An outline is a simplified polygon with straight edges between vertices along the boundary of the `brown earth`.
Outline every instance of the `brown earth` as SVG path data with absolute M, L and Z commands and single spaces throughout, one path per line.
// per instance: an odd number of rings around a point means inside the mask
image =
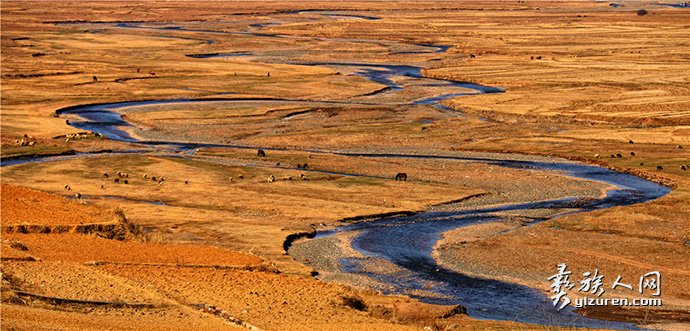
M 299 104 L 187 105 L 128 112 L 125 116 L 142 129 L 130 131 L 146 139 L 177 138 L 193 141 L 288 148 L 259 161 L 248 151 L 202 149 L 186 160 L 159 154 L 93 157 L 2 168 L 2 225 L 55 226 L 118 222 L 111 209 L 123 209 L 128 220 L 146 229 L 157 244 L 115 242 L 79 235 L 2 235 L 3 275 L 14 272 L 32 289 L 51 284 L 42 294 L 90 298 L 97 286 L 114 285 L 101 299 L 125 298 L 129 287 L 150 289 L 168 308 L 97 308 L 81 303 L 71 310 L 28 297 L 7 295 L 21 285 L 13 280 L 3 286 L 3 326 L 20 329 L 50 328 L 95 329 L 116 325 L 123 329 L 221 329 L 226 319 L 190 308 L 186 304 L 212 304 L 268 329 L 328 328 L 326 315 L 356 329 L 421 327 L 432 324 L 439 329 L 540 329 L 547 328 L 465 318 L 438 321 L 438 308 L 421 308 L 405 299 L 357 293 L 373 308 L 364 313 L 345 305 L 340 296 L 351 296 L 354 290 L 302 277 L 312 271 L 283 254 L 283 241 L 288 235 L 337 224 L 342 218 L 381 213 L 423 210 L 429 206 L 485 193 L 489 203 L 532 200 L 571 193 L 595 198 L 606 188 L 546 174 L 448 162 L 383 160 L 316 154 L 310 159 L 304 149 L 345 150 L 455 155 L 466 150 L 564 156 L 634 173 L 675 187 L 667 197 L 643 204 L 574 215 L 529 227 L 512 224 L 448 233 L 438 247 L 441 261 L 461 271 L 515 281 L 546 291 L 555 263 L 566 262 L 575 274 L 598 268 L 610 278 L 636 279 L 640 273 L 658 269 L 664 274 L 663 299 L 675 312 L 687 312 L 690 226 L 690 179 L 681 166 L 690 167 L 688 31 L 688 11 L 659 6 L 653 1 L 628 2 L 620 9 L 595 1 L 331 2 L 174 2 L 59 2 L 51 3 L 12 1 L 2 3 L 2 158 L 77 151 L 130 150 L 139 146 L 93 138 L 66 141 L 63 135 L 80 131 L 54 115 L 56 109 L 77 104 L 152 99 L 223 97 L 271 97 L 309 100 Z M 426 68 L 423 74 L 503 87 L 507 93 L 465 96 L 442 102 L 465 116 L 422 105 L 397 104 L 447 92 L 444 87 L 410 86 L 399 92 L 368 95 L 384 86 L 329 67 L 283 64 L 286 60 L 319 62 L 338 61 L 415 64 Z M 184 263 L 213 262 L 197 254 L 182 252 L 172 244 L 193 244 L 195 252 L 222 252 L 227 261 L 255 261 L 240 252 L 261 256 L 281 270 L 300 275 L 180 266 L 105 265 L 87 266 L 77 263 L 94 259 L 117 262 L 170 263 L 180 255 Z M 280 38 L 211 33 L 202 30 L 244 31 L 250 23 L 281 22 L 257 31 L 303 37 L 354 38 L 376 40 L 365 42 Z M 151 26 L 184 26 L 199 32 L 118 28 L 97 22 L 140 21 Z M 313 12 L 290 14 L 288 10 L 332 10 L 383 17 L 379 20 L 328 18 Z M 184 55 L 243 50 L 262 55 L 258 58 L 195 59 Z M 447 53 L 410 53 L 417 42 L 452 46 Z M 308 162 L 312 169 L 382 177 L 350 177 L 295 169 L 295 164 Z M 101 173 L 131 172 L 131 185 L 116 185 Z M 299 177 L 304 172 L 310 180 L 266 182 L 267 175 Z M 409 173 L 411 181 L 402 183 L 389 180 L 400 170 Z M 69 196 L 81 192 L 85 204 L 42 192 Z M 16 146 L 25 133 L 33 137 L 35 146 Z M 653 327 L 684 329 L 666 318 Z M 163 185 L 142 178 L 142 174 L 167 177 Z M 402 318 L 403 311 L 427 311 L 422 317 Z M 323 104 L 324 99 L 378 104 Z M 105 249 L 80 257 L 78 247 Z M 27 245 L 28 252 L 12 248 L 15 241 Z M 53 24 L 53 21 L 84 20 L 78 24 Z M 34 255 L 50 261 L 25 262 Z M 649 9 L 645 16 L 634 14 L 641 7 Z M 51 325 L 39 325 L 32 320 L 49 320 Z M 149 256 L 129 249 L 150 250 Z M 323 317 L 310 307 L 322 308 Z
M 101 330 L 105 328 L 123 330 L 177 330 L 181 331 L 192 330 L 245 330 L 245 328 L 229 324 L 212 316 L 201 315 L 188 309 L 170 308 L 163 308 L 150 312 L 142 312 L 138 309 L 132 309 L 92 308 L 86 313 L 82 311 L 70 311 L 28 307 L 16 305 L 3 305 L 3 327 L 11 330 Z
M 300 170 L 276 167 L 270 160 L 257 167 L 229 164 L 223 159 L 213 162 L 144 156 L 113 156 L 34 164 L 21 165 L 3 171 L 3 180 L 7 183 L 30 185 L 39 189 L 61 194 L 64 183 L 69 183 L 73 190 L 81 193 L 86 201 L 123 210 L 127 220 L 141 227 L 155 229 L 150 235 L 162 242 L 212 244 L 244 252 L 259 254 L 287 271 L 310 272 L 284 254 L 283 241 L 292 233 L 308 231 L 323 223 L 332 224 L 344 218 L 373 214 L 423 210 L 427 206 L 460 199 L 483 192 L 474 188 L 433 181 L 420 181 L 398 182 L 376 177 L 357 177 L 320 173 L 307 173 L 308 181 L 299 179 Z M 103 177 L 103 173 L 114 174 L 119 171 L 127 173 L 129 184 L 114 183 L 112 177 Z M 27 183 L 22 178 L 33 177 L 38 173 L 49 174 L 44 181 Z M 274 175 L 278 180 L 272 184 L 267 182 L 268 175 Z M 320 160 L 310 166 L 318 170 Z M 291 176 L 294 180 L 280 180 L 285 176 Z M 156 181 L 161 177 L 166 179 L 161 185 Z M 391 167 L 390 162 L 376 167 Z M 541 176 L 535 176 L 534 182 L 539 181 Z M 557 175 L 553 180 L 561 182 Z
M 2 239 L 14 242 L 18 242 L 27 248 L 25 252 L 42 261 L 87 262 L 101 262 L 147 264 L 203 265 L 221 266 L 258 266 L 263 260 L 257 257 L 214 247 L 195 245 L 178 245 L 111 240 L 78 234 L 45 235 L 41 234 L 5 234 Z
M 1 189 L 1 208 L 2 226 L 15 225 L 75 225 L 116 222 L 116 218 L 112 210 L 99 206 L 82 204 L 75 200 L 15 185 L 11 185 L 3 183 Z
M 178 329 L 194 323 L 194 328 L 235 329 L 238 325 L 266 327 L 270 329 L 340 328 L 344 325 L 349 329 L 415 329 L 419 323 L 433 323 L 453 308 L 419 304 L 405 298 L 387 298 L 371 293 L 361 294 L 341 285 L 334 285 L 303 277 L 282 275 L 270 271 L 242 271 L 237 269 L 256 266 L 263 261 L 257 257 L 208 246 L 163 244 L 111 240 L 80 234 L 6 234 L 2 236 L 2 275 L 3 327 L 11 329 L 48 329 L 61 328 L 87 330 L 106 327 L 127 330 L 143 327 L 149 329 L 146 323 L 154 323 L 162 329 Z M 36 324 L 35 319 L 51 321 Z M 23 256 L 32 257 L 27 261 L 19 260 Z M 82 319 L 91 315 L 87 323 L 82 323 Z

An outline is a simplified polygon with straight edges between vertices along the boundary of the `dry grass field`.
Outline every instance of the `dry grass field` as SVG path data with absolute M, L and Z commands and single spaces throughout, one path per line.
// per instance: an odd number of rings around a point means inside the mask
M 566 176 L 562 172 L 503 166 L 485 160 L 577 161 L 629 173 L 672 188 L 670 193 L 653 201 L 572 214 L 528 226 L 519 220 L 553 216 L 557 212 L 503 213 L 507 220 L 445 231 L 432 254 L 438 264 L 456 272 L 525 285 L 548 294 L 550 277 L 562 261 L 577 275 L 597 268 L 611 283 L 617 274 L 628 280 L 654 269 L 662 273 L 663 308 L 587 309 L 581 314 L 639 324 L 656 329 L 683 330 L 690 324 L 690 38 L 690 9 L 666 6 L 656 1 L 621 1 L 619 8 L 603 1 L 468 1 L 295 2 L 279 1 L 65 1 L 54 2 L 6 1 L 1 2 L 1 192 L 2 328 L 10 330 L 63 329 L 260 330 L 557 329 L 555 325 L 474 319 L 450 307 L 423 303 L 402 295 L 383 295 L 360 283 L 324 276 L 322 269 L 286 254 L 292 240 L 376 216 L 505 205 L 566 198 L 600 199 L 613 185 Z M 132 101 L 168 101 L 112 106 L 120 126 L 103 134 L 74 134 L 110 128 L 114 123 L 80 124 L 84 118 L 65 107 Z M 464 159 L 382 157 L 387 154 L 451 156 Z M 627 292 L 608 290 L 607 295 L 626 298 Z M 408 181 L 392 180 L 397 173 L 407 173 Z M 132 138 L 123 142 L 113 131 Z

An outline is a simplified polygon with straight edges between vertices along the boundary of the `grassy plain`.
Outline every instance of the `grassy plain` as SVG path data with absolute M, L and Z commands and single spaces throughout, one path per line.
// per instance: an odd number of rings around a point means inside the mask
M 690 304 L 690 175 L 690 121 L 690 11 L 642 1 L 616 8 L 599 1 L 327 2 L 156 2 L 2 2 L 2 158 L 148 148 L 146 153 L 65 158 L 54 162 L 2 166 L 2 219 L 3 327 L 22 329 L 80 328 L 95 329 L 116 325 L 123 329 L 239 329 L 244 322 L 267 330 L 330 329 L 336 322 L 348 329 L 543 329 L 549 327 L 472 319 L 465 316 L 440 319 L 451 307 L 436 307 L 311 278 L 312 270 L 284 253 L 287 236 L 340 225 L 340 219 L 376 214 L 417 211 L 482 193 L 491 204 L 569 196 L 599 197 L 608 186 L 565 178 L 559 174 L 500 168 L 471 162 L 367 158 L 331 153 L 339 151 L 465 155 L 508 152 L 569 158 L 629 172 L 673 187 L 672 193 L 649 203 L 572 215 L 527 227 L 510 224 L 447 233 L 437 247 L 437 260 L 462 272 L 518 282 L 546 292 L 556 263 L 565 262 L 578 273 L 598 268 L 609 277 L 631 279 L 654 269 L 663 273 L 664 310 L 611 311 L 612 316 L 668 329 L 687 327 Z M 123 111 L 131 135 L 147 140 L 165 140 L 267 147 L 267 158 L 256 158 L 256 149 L 205 147 L 183 152 L 98 138 L 66 139 L 64 135 L 80 132 L 54 113 L 59 108 L 81 104 L 142 100 L 220 98 L 226 102 L 134 107 Z M 347 62 L 422 66 L 424 79 L 393 77 L 404 88 L 397 91 L 356 74 L 357 69 L 308 63 Z M 435 84 L 434 77 L 501 87 L 506 93 L 460 96 L 441 102 L 451 110 L 412 103 L 421 98 L 459 91 Z M 119 224 L 123 216 L 138 229 L 122 242 L 76 232 L 80 225 Z M 243 52 L 250 56 L 199 58 L 186 55 Z M 420 51 L 420 44 L 448 45 L 448 52 Z M 8 227 L 37 225 L 27 234 L 8 231 Z M 377 20 L 321 14 L 327 12 L 382 18 Z M 128 184 L 114 182 L 117 171 L 128 173 Z M 411 175 L 406 183 L 391 180 L 398 171 Z M 71 229 L 69 233 L 38 233 L 61 226 Z M 641 17 L 634 12 L 644 7 L 649 13 Z M 34 145 L 18 146 L 22 138 Z

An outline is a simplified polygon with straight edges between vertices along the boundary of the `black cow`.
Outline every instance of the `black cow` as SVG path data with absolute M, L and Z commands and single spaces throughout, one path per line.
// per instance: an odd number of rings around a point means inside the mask
M 257 153 L 257 156 L 260 157 L 266 157 L 266 154 L 264 150 L 259 149 Z
M 397 173 L 395 177 L 395 181 L 406 181 L 407 179 L 407 174 L 405 173 Z

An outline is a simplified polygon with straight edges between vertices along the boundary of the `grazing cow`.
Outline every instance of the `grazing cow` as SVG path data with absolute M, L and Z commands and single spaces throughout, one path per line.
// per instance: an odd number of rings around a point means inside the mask
M 302 169 L 307 169 L 308 168 L 308 164 L 306 163 L 305 162 L 302 166 Z
M 594 157 L 598 159 L 599 157 L 600 159 L 600 154 L 595 154 Z
M 659 165 L 657 165 L 656 169 L 659 170 L 663 170 L 663 167 Z
M 124 184 L 129 184 L 128 180 L 126 179 L 122 182 L 124 182 Z
M 683 171 L 687 170 L 686 166 L 685 165 L 681 165 L 680 167 L 682 171 L 683 169 Z
M 244 176 L 243 175 L 239 175 L 238 178 L 239 179 L 244 179 Z
M 406 181 L 407 179 L 407 174 L 405 173 L 397 173 L 395 177 L 395 181 Z
M 189 184 L 188 180 L 184 180 L 186 181 L 184 182 L 186 185 Z
M 266 154 L 264 150 L 259 149 L 257 152 L 257 157 L 266 157 Z
M 636 155 L 635 152 L 630 152 L 631 157 L 632 156 L 635 156 Z
M 628 144 L 629 143 L 630 144 L 634 144 L 633 140 L 629 140 Z
M 148 175 L 146 173 L 145 175 L 144 173 L 143 178 L 148 179 Z
M 613 154 L 610 155 L 611 158 L 615 158 L 616 156 Z
M 678 150 L 679 149 L 682 149 L 684 147 L 681 145 L 677 145 Z
M 470 58 L 476 58 L 476 55 L 474 54 L 470 54 Z
M 69 185 L 65 185 L 64 188 L 64 189 L 69 191 L 70 189 L 71 191 L 71 187 Z
M 115 178 L 114 181 L 114 183 L 119 183 L 119 178 Z
M 92 77 L 94 83 L 96 83 L 98 80 L 97 76 L 94 75 L 93 78 Z
M 271 183 L 275 181 L 275 177 L 272 175 L 270 175 L 267 180 L 267 182 Z
M 284 176 L 283 175 L 282 180 L 286 181 L 284 180 L 292 180 L 292 176 Z
M 79 199 L 83 196 L 81 194 L 77 192 L 74 196 L 75 198 Z
M 151 77 L 155 77 L 156 75 L 156 73 L 155 72 L 151 72 L 149 73 Z
M 275 166 L 278 167 L 281 165 L 279 161 L 278 164 L 277 162 Z
M 271 77 L 270 72 L 267 72 L 267 77 Z
M 107 173 L 103 173 L 103 177 L 108 178 L 109 176 L 109 174 Z
M 616 157 L 621 158 L 622 158 L 622 154 L 620 153 L 618 153 L 617 152 Z
M 299 162 L 297 165 L 297 169 L 302 169 L 302 166 Z
M 156 181 L 156 177 L 154 176 L 151 177 L 152 181 Z

